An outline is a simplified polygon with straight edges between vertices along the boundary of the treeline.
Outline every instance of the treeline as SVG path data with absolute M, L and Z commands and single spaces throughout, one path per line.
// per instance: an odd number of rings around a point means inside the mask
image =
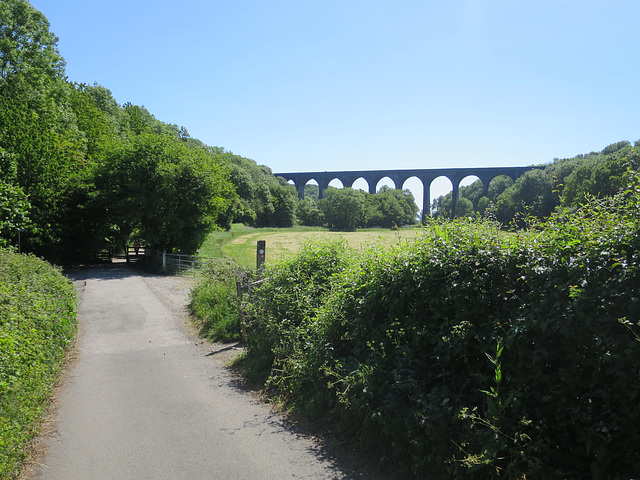
M 460 188 L 454 214 L 457 217 L 469 217 L 490 215 L 505 225 L 526 215 L 538 218 L 546 218 L 558 207 L 574 209 L 584 203 L 589 196 L 600 197 L 611 197 L 620 191 L 626 184 L 626 173 L 628 168 L 637 171 L 640 166 L 640 141 L 636 141 L 633 147 L 629 141 L 621 141 L 608 146 L 601 151 L 582 154 L 566 159 L 556 159 L 544 168 L 528 171 L 514 182 L 508 177 L 504 176 L 497 177 L 490 183 L 487 195 L 483 195 L 483 186 L 480 180 L 468 186 Z M 433 217 L 451 218 L 452 214 L 452 192 L 433 200 L 432 208 Z
M 80 261 L 117 248 L 136 239 L 156 250 L 195 252 L 209 232 L 239 222 L 251 226 L 287 227 L 298 224 L 341 229 L 372 227 L 390 228 L 415 223 L 418 210 L 410 191 L 385 188 L 375 194 L 349 188 L 327 190 L 324 199 L 318 199 L 317 186 L 308 185 L 305 200 L 299 200 L 295 187 L 274 176 L 268 167 L 190 137 L 186 128 L 157 120 L 145 107 L 127 103 L 120 105 L 105 86 L 71 83 L 65 77 L 65 63 L 46 18 L 26 0 L 5 0 L 0 3 L 0 246 L 15 246 L 58 262 Z M 588 195 L 610 196 L 620 188 L 628 165 L 637 170 L 640 146 L 621 141 L 598 152 L 553 162 L 544 169 L 529 171 L 514 183 L 502 176 L 493 180 L 485 197 L 480 182 L 461 188 L 455 216 L 491 215 L 505 225 L 525 214 L 545 218 L 558 206 L 576 208 Z M 437 218 L 451 216 L 451 194 L 436 199 L 431 211 Z
M 373 194 L 360 190 L 349 188 L 338 189 L 330 187 L 325 191 L 323 199 L 318 199 L 318 185 L 306 185 L 304 199 L 300 200 L 296 208 L 296 215 L 301 225 L 316 226 L 325 226 L 333 229 L 346 230 L 375 227 L 392 228 L 417 223 L 417 216 L 419 209 L 410 190 L 393 189 L 384 185 L 377 193 Z
M 210 147 L 191 137 L 185 128 L 159 121 L 144 107 L 128 103 L 119 105 L 104 86 L 70 83 L 65 76 L 65 62 L 57 47 L 57 37 L 50 31 L 47 19 L 26 0 L 5 0 L 0 6 L 0 246 L 13 245 L 56 261 L 80 260 L 123 245 L 135 238 L 155 249 L 188 253 L 197 250 L 207 233 L 216 228 L 228 228 L 233 221 L 255 226 L 289 227 L 297 223 L 320 222 L 335 228 L 346 228 L 329 205 L 329 197 L 335 200 L 343 195 L 330 195 L 316 217 L 306 201 L 300 206 L 295 187 L 275 178 L 269 168 L 218 147 Z M 390 221 L 386 206 L 389 201 L 388 191 L 379 200 L 367 202 L 366 219 L 361 193 L 356 193 L 358 208 L 351 226 L 411 223 L 415 214 L 408 215 L 391 206 L 401 216 Z M 381 210 L 377 215 L 371 211 L 377 201 Z
M 21 248 L 57 261 L 88 256 L 136 236 L 157 249 L 193 251 L 211 228 L 230 222 L 236 193 L 230 179 L 231 167 L 215 150 L 190 137 L 184 128 L 159 121 L 143 107 L 130 104 L 118 105 L 107 88 L 71 83 L 65 78 L 65 63 L 57 48 L 57 38 L 49 30 L 49 22 L 25 0 L 8 0 L 0 3 L 0 152 L 0 244 L 15 245 L 20 234 Z

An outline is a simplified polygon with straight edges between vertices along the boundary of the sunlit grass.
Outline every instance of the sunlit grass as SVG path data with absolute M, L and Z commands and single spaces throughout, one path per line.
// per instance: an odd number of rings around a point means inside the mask
M 212 232 L 199 251 L 198 255 L 208 257 L 215 257 L 228 256 L 233 258 L 240 264 L 248 267 L 255 266 L 256 258 L 257 241 L 262 240 L 266 241 L 266 263 L 273 262 L 285 256 L 295 253 L 306 243 L 310 241 L 319 241 L 337 238 L 343 238 L 351 246 L 357 249 L 376 244 L 383 245 L 389 245 L 415 239 L 423 230 L 418 227 L 394 230 L 386 229 L 366 229 L 349 232 L 340 232 L 318 227 L 295 227 L 282 229 L 272 228 L 257 228 L 247 227 L 241 224 L 234 224 L 231 230 L 226 232 Z

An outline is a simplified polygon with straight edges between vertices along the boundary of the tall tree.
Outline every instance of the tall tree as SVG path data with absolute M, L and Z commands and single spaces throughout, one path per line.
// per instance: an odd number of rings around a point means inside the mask
M 3 0 L 0 4 L 0 78 L 6 79 L 10 76 L 26 72 L 34 75 L 34 79 L 43 75 L 50 78 L 63 76 L 65 63 L 57 48 L 58 39 L 49 29 L 49 22 L 43 14 L 31 6 L 27 0 Z
M 96 171 L 95 184 L 97 188 L 96 205 L 107 213 L 106 226 L 111 226 L 110 234 L 124 241 L 134 235 L 159 250 L 176 251 L 191 253 L 197 250 L 206 236 L 216 225 L 220 218 L 233 203 L 235 192 L 230 182 L 228 169 L 204 150 L 191 148 L 184 143 L 167 135 L 149 134 L 137 136 L 131 144 L 123 144 L 113 151 Z
M 28 223 L 28 211 L 30 206 L 27 198 L 22 189 L 18 186 L 16 181 L 17 173 L 17 167 L 14 156 L 0 148 L 0 247 L 5 247 L 16 243 L 16 238 L 19 238 L 19 233 L 27 227 Z
M 33 227 L 24 235 L 24 241 L 29 249 L 45 255 L 53 254 L 60 242 L 62 229 L 61 215 L 65 207 L 65 192 L 82 166 L 84 160 L 79 144 L 80 135 L 75 125 L 75 118 L 68 104 L 70 90 L 64 76 L 64 60 L 57 50 L 57 37 L 49 31 L 49 24 L 45 17 L 25 0 L 3 0 L 0 4 L 0 147 L 15 157 L 16 165 L 15 187 L 19 187 L 27 197 L 31 206 L 30 215 Z

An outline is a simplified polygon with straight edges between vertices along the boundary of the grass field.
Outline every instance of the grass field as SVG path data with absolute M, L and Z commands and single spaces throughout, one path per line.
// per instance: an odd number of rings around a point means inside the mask
M 309 241 L 320 241 L 335 238 L 344 238 L 352 248 L 361 248 L 376 244 L 388 245 L 414 239 L 422 232 L 421 228 L 405 228 L 397 230 L 381 229 L 367 229 L 350 232 L 339 232 L 317 227 L 296 227 L 283 229 L 267 228 L 254 228 L 235 223 L 230 231 L 222 232 L 212 232 L 199 251 L 198 256 L 211 257 L 230 256 L 242 265 L 250 267 L 255 266 L 257 240 L 264 240 L 266 244 L 266 263 L 273 262 L 284 256 L 294 253 Z

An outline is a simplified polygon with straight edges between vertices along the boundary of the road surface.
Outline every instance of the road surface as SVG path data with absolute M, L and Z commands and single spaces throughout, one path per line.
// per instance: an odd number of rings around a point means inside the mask
M 297 479 L 371 479 L 371 474 L 350 471 L 310 439 L 287 428 L 281 417 L 236 385 L 224 365 L 213 353 L 211 344 L 201 343 L 186 328 L 184 320 L 175 315 L 148 286 L 144 278 L 125 267 L 98 267 L 84 270 L 74 276 L 81 294 L 78 313 L 81 332 L 77 349 L 78 360 L 68 373 L 66 383 L 59 394 L 53 432 L 44 439 L 46 454 L 35 469 L 34 478 L 41 480 L 62 480 L 221 479 L 264 480 Z

